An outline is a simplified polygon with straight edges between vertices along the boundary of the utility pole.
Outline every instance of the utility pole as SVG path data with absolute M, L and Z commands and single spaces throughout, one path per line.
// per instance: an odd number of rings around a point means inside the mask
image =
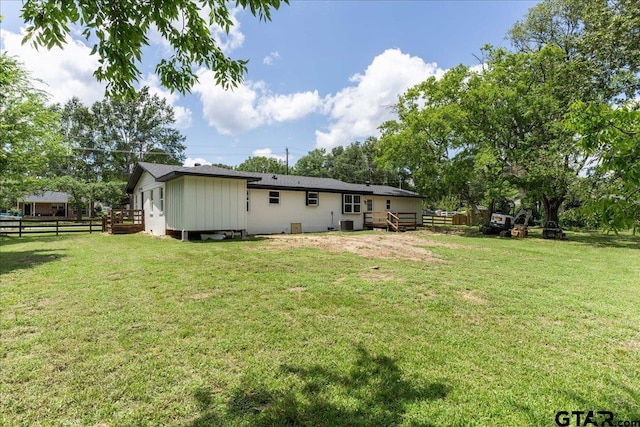
M 285 150 L 286 156 L 286 173 L 284 174 L 288 175 L 289 169 L 289 150 L 287 146 Z

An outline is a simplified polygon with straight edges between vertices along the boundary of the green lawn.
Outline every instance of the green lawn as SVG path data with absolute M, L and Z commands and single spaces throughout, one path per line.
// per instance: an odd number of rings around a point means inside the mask
M 556 411 L 613 411 L 616 421 L 640 419 L 640 238 L 569 233 L 570 241 L 545 241 L 535 237 L 522 240 L 413 232 L 405 233 L 407 249 L 417 246 L 428 251 L 423 259 L 402 260 L 400 248 L 391 258 L 376 258 L 304 245 L 305 239 L 321 239 L 362 238 L 363 246 L 397 237 L 383 233 L 335 233 L 305 236 L 294 245 L 263 240 L 186 243 L 143 235 L 111 236 L 105 234 L 0 238 L 0 426 L 165 426 L 260 426 L 283 425 L 334 426 L 554 426 Z

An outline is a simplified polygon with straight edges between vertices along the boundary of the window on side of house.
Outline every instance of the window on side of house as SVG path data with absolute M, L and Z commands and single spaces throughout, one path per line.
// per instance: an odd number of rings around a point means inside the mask
M 280 192 L 278 191 L 269 191 L 269 204 L 280 204 Z
M 161 188 L 159 188 L 159 206 L 160 214 L 162 217 L 164 210 L 164 190 L 161 186 Z
M 359 214 L 361 211 L 361 196 L 359 195 L 345 194 L 343 197 L 343 212 L 346 214 Z
M 314 207 L 319 205 L 319 194 L 318 192 L 314 192 L 308 191 L 306 194 L 306 205 L 308 206 L 312 206 Z
M 248 188 L 246 191 L 246 211 L 249 212 L 250 206 L 250 194 Z
M 386 201 L 386 208 L 387 210 L 391 210 L 391 201 L 392 200 L 388 199 Z
M 150 196 L 149 194 L 150 206 L 149 205 L 150 212 L 150 216 L 153 216 L 154 208 L 154 191 L 153 189 L 149 191 Z

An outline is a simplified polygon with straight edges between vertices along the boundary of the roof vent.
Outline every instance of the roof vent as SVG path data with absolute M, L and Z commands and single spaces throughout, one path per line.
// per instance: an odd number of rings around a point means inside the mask
M 195 167 L 201 166 L 201 163 L 195 163 L 194 166 Z
M 276 175 L 274 174 L 272 177 L 272 179 L 277 180 L 278 179 Z
M 370 186 L 370 181 L 365 181 L 365 185 L 368 186 Z

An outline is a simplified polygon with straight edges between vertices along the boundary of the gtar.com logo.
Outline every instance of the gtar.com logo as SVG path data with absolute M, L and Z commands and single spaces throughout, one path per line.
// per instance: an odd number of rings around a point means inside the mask
M 580 427 L 593 426 L 602 427 L 607 426 L 614 427 L 640 427 L 640 420 L 632 421 L 614 421 L 615 417 L 613 411 L 596 411 L 591 410 L 587 411 L 560 411 L 556 413 L 555 418 L 556 425 L 562 427 Z

